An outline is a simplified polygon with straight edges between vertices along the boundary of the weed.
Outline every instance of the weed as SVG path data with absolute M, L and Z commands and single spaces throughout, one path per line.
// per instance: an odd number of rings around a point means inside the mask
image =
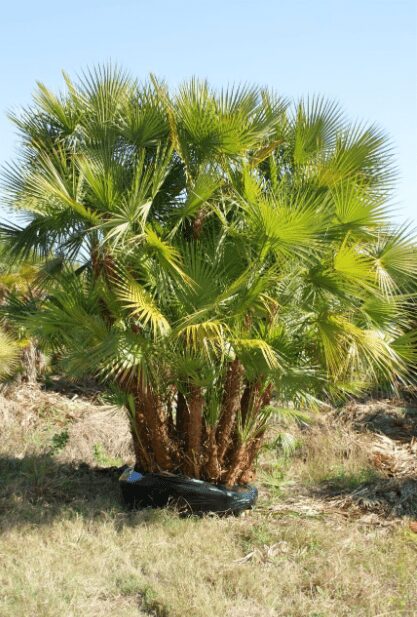
M 114 467 L 112 466 L 120 467 L 123 463 L 123 459 L 113 457 L 108 455 L 101 443 L 96 443 L 93 447 L 93 454 L 95 462 L 100 466 L 105 467 Z
M 153 617 L 169 617 L 169 612 L 167 606 L 158 599 L 158 595 L 151 586 L 145 585 L 142 589 L 140 594 L 141 596 L 141 605 L 148 615 L 150 615 Z
M 351 472 L 342 465 L 337 465 L 329 471 L 328 475 L 323 478 L 323 482 L 324 482 L 337 491 L 344 492 L 350 492 L 365 484 L 376 481 L 375 480 L 379 477 L 376 471 L 370 467 L 366 467 Z
M 68 430 L 63 430 L 62 432 L 56 433 L 52 436 L 51 443 L 51 450 L 53 454 L 57 453 L 61 450 L 65 448 L 69 440 L 69 435 Z

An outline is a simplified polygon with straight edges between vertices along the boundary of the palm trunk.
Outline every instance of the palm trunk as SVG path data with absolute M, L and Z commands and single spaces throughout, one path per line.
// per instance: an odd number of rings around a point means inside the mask
M 157 393 L 153 391 L 150 385 L 139 382 L 135 388 L 135 426 L 132 434 L 135 445 L 135 452 L 138 458 L 137 462 L 138 466 L 142 464 L 146 467 L 150 467 L 149 471 L 171 471 L 178 467 L 180 460 L 180 455 L 177 441 L 170 435 L 169 426 L 169 418 Z
M 194 239 L 198 240 L 200 237 L 202 232 L 203 224 L 207 214 L 204 208 L 200 208 L 199 212 L 198 212 L 193 221 L 192 227 L 193 237 Z
M 254 469 L 254 464 L 257 456 L 262 445 L 263 439 L 263 433 L 254 438 L 253 440 L 249 445 L 247 449 L 247 454 L 246 465 L 243 469 L 240 475 L 237 479 L 237 483 L 246 484 L 254 480 L 256 476 Z
M 253 386 L 247 383 L 244 389 L 243 394 L 241 400 L 241 413 L 242 425 L 244 425 L 246 421 L 249 411 L 251 399 L 252 398 Z
M 23 350 L 22 355 L 23 379 L 26 383 L 33 385 L 37 384 L 38 378 L 39 352 L 36 346 L 36 342 L 31 339 L 28 343 Z
M 206 462 L 204 466 L 204 475 L 207 480 L 216 481 L 220 478 L 221 471 L 221 467 L 219 462 L 218 453 L 218 447 L 216 439 L 216 428 L 212 426 L 207 426 L 206 429 L 207 437 L 205 447 L 206 445 Z
M 137 471 L 146 472 L 151 472 L 155 470 L 156 466 L 152 450 L 150 446 L 150 437 L 143 411 L 143 407 L 139 401 L 135 401 L 134 417 L 131 422 L 132 438 L 135 453 L 136 463 L 135 467 Z
M 120 386 L 134 394 L 135 411 L 132 429 L 137 469 L 145 472 L 168 471 L 185 474 L 195 478 L 201 478 L 213 482 L 223 482 L 230 486 L 239 483 L 248 483 L 253 477 L 253 465 L 261 445 L 263 433 L 251 431 L 249 437 L 243 442 L 240 433 L 239 426 L 253 421 L 265 405 L 269 404 L 271 393 L 271 385 L 262 390 L 261 381 L 246 385 L 242 395 L 243 367 L 237 359 L 230 363 L 225 378 L 224 393 L 218 426 L 213 426 L 204 422 L 204 392 L 200 386 L 189 385 L 186 395 L 178 391 L 167 401 L 162 399 L 150 384 L 141 382 L 129 387 L 126 383 L 119 383 Z
M 230 363 L 227 372 L 225 381 L 223 402 L 221 411 L 219 424 L 217 432 L 218 450 L 217 454 L 220 467 L 223 463 L 226 452 L 229 446 L 233 432 L 237 414 L 240 409 L 240 403 L 242 382 L 243 368 L 237 357 L 233 362 Z
M 144 408 L 145 416 L 150 435 L 151 444 L 157 466 L 161 470 L 173 470 L 179 462 L 176 459 L 176 449 L 170 438 L 167 419 L 164 413 L 163 407 L 158 395 L 153 392 L 149 385 L 144 393 Z
M 246 483 L 253 479 L 254 475 L 252 468 L 257 455 L 262 444 L 263 434 L 255 437 L 244 443 L 241 443 L 235 450 L 234 455 L 224 479 L 226 486 L 231 487 L 238 483 Z
M 239 436 L 236 431 L 234 438 L 227 454 L 227 468 L 222 475 L 222 479 L 228 487 L 238 483 L 249 483 L 254 477 L 253 465 L 262 444 L 265 428 L 244 442 L 239 441 Z M 258 379 L 255 383 L 247 384 L 241 399 L 241 411 L 242 427 L 250 419 L 255 419 L 263 408 L 269 404 L 272 396 L 272 383 L 269 383 L 262 391 L 262 380 Z
M 185 395 L 182 392 L 178 391 L 177 396 L 176 419 L 176 424 L 177 434 L 180 442 L 184 450 L 188 449 L 187 448 L 188 443 L 188 427 L 190 420 L 190 413 Z
M 192 386 L 190 390 L 189 409 L 188 441 L 186 454 L 185 467 L 186 472 L 196 478 L 200 478 L 201 457 L 202 443 L 203 413 L 204 399 L 201 387 Z

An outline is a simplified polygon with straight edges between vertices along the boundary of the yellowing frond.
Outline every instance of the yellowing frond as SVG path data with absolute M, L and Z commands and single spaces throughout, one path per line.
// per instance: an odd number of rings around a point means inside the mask
M 19 353 L 19 347 L 16 341 L 13 340 L 10 336 L 0 329 L 0 377 L 5 377 L 11 374 L 16 367 L 18 363 Z
M 138 317 L 143 327 L 150 324 L 154 335 L 166 336 L 170 332 L 171 328 L 169 322 L 160 310 L 152 296 L 138 283 L 130 277 L 126 277 L 122 280 L 117 282 L 117 294 L 119 298 L 130 311 L 131 317 Z
M 177 335 L 179 337 L 184 337 L 187 346 L 197 351 L 202 349 L 202 346 L 208 344 L 212 347 L 223 348 L 225 344 L 225 326 L 219 321 L 215 320 L 211 320 L 195 324 L 186 325 L 178 330 Z

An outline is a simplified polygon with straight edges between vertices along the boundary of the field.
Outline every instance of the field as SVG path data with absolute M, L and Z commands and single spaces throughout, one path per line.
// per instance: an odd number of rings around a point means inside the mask
M 268 445 L 262 453 L 258 481 L 261 495 L 256 509 L 239 518 L 182 518 L 174 511 L 127 512 L 120 503 L 116 472 L 111 470 L 132 459 L 128 430 L 123 411 L 81 394 L 48 392 L 23 386 L 0 397 L 0 617 L 132 617 L 143 616 L 168 617 L 288 617 L 417 616 L 417 532 L 417 410 L 402 403 L 376 401 L 351 406 L 297 426 L 289 420 L 274 425 Z

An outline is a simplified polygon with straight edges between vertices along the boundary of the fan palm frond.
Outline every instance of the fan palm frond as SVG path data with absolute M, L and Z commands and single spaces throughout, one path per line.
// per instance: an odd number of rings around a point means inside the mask
M 0 379 L 10 375 L 15 370 L 18 365 L 20 351 L 17 342 L 2 329 L 0 329 Z

